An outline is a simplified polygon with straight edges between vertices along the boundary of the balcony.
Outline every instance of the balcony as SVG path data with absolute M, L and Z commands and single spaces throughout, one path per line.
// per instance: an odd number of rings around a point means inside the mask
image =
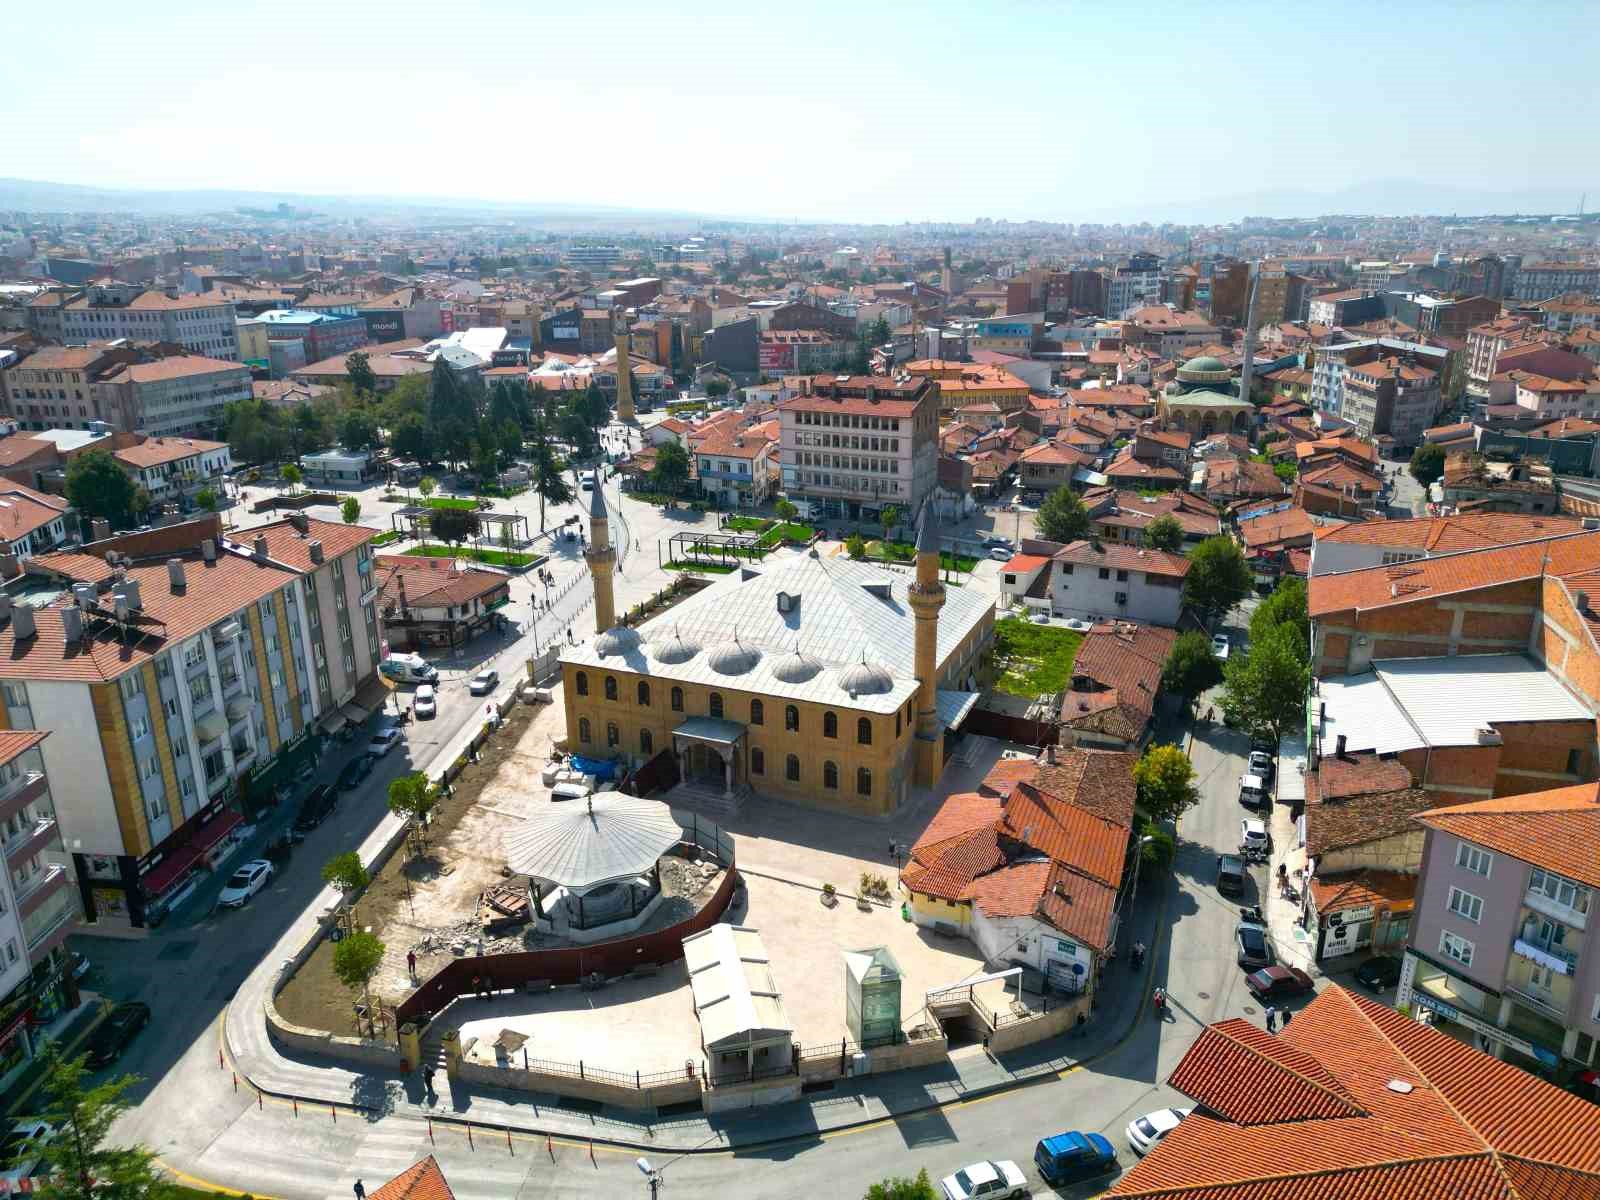
M 41 772 L 33 772 L 21 776 L 11 785 L 10 790 L 0 794 L 0 822 L 8 821 L 29 805 L 47 794 L 48 788 L 45 775 Z
M 241 628 L 238 620 L 228 619 L 213 627 L 212 631 L 213 639 L 219 643 L 233 642 L 241 633 Z
M 63 865 L 51 864 L 18 890 L 16 896 L 20 914 L 24 921 L 54 895 L 69 885 L 69 873 Z
M 243 674 L 236 670 L 226 670 L 219 675 L 222 694 L 226 697 L 232 695 L 242 688 L 244 683 Z
M 50 847 L 59 845 L 59 833 L 57 824 L 53 817 L 46 817 L 36 821 L 4 844 L 3 851 L 8 866 L 13 866 L 26 861 Z
M 1567 1005 L 1563 1003 L 1551 992 L 1538 988 L 1527 982 L 1509 983 L 1504 986 L 1504 991 L 1542 1016 L 1550 1018 L 1564 1025 L 1567 1019 Z
M 186 678 L 194 678 L 205 673 L 207 669 L 207 658 L 203 653 L 185 660 L 183 669 Z
M 1586 929 L 1586 914 L 1556 900 L 1542 892 L 1530 888 L 1525 893 L 1524 902 L 1525 906 L 1551 919 L 1580 930 Z

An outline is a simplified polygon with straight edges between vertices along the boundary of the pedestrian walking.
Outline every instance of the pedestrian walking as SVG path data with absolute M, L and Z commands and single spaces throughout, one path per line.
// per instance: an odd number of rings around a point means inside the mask
M 416 977 L 416 956 L 414 950 L 410 950 L 407 954 L 408 971 L 410 978 L 414 981 Z
M 429 1099 L 437 1099 L 437 1094 L 433 1082 L 435 1067 L 431 1064 L 423 1066 L 422 1077 L 425 1094 Z
M 363 1182 L 359 1179 L 354 1182 L 353 1190 L 356 1200 L 365 1200 L 366 1193 Z
M 1286 1030 L 1292 1017 L 1292 1011 L 1286 1008 L 1282 1010 L 1282 1026 Z
M 1265 1019 L 1266 1027 L 1268 1032 L 1276 1032 L 1277 1026 L 1277 1013 L 1275 1007 L 1268 1005 L 1265 1010 Z

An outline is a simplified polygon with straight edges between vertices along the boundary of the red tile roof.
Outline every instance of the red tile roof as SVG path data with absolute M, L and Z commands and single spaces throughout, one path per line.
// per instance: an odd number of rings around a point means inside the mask
M 8 763 L 43 741 L 53 731 L 43 730 L 2 730 L 0 734 L 0 764 Z
M 1083 540 L 1069 544 L 1052 556 L 1059 563 L 1141 571 L 1152 574 L 1183 578 L 1187 575 L 1191 564 L 1189 559 L 1182 555 L 1130 545 Z
M 435 1158 L 431 1155 L 368 1194 L 368 1200 L 454 1200 L 453 1192 Z
M 1188 1051 L 1170 1081 L 1203 1105 L 1119 1181 L 1108 1196 L 1179 1200 L 1489 1200 L 1569 1200 L 1600 1195 L 1600 1108 L 1387 1007 L 1335 985 L 1324 990 L 1277 1035 L 1266 1034 L 1244 1020 L 1227 1021 L 1207 1029 Z
M 1416 818 L 1427 826 L 1600 889 L 1600 784 L 1585 784 L 1428 810 Z

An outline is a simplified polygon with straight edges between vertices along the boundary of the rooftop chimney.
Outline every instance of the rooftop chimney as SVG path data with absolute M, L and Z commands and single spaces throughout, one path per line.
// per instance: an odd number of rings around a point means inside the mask
M 182 595 L 186 588 L 186 579 L 184 563 L 180 558 L 169 558 L 167 564 L 171 591 L 175 595 Z
M 1336 740 L 1336 757 L 1343 759 L 1346 753 L 1347 735 L 1343 734 L 1338 734 Z
M 81 611 L 73 606 L 61 610 L 64 639 L 65 644 L 69 647 L 76 646 L 81 640 L 83 632 L 83 620 Z
M 289 514 L 288 519 L 289 524 L 303 536 L 308 532 L 309 524 L 307 516 L 302 512 L 294 512 Z
M 130 608 L 134 611 L 142 610 L 141 584 L 136 578 L 125 581 L 124 588 L 124 593 L 127 597 Z
M 13 608 L 13 625 L 15 641 L 20 642 L 34 638 L 37 634 L 34 611 L 28 605 L 18 605 Z
M 261 562 L 266 562 L 268 555 L 268 543 L 265 535 L 259 534 L 254 538 L 254 545 L 253 556 L 256 561 Z
M 91 540 L 98 541 L 110 537 L 111 533 L 109 521 L 103 518 L 94 518 L 91 523 Z
M 320 564 L 324 562 L 324 554 L 323 543 L 318 539 L 313 539 L 308 544 L 308 550 L 311 563 L 314 565 Z
M 0 593 L 0 624 L 10 620 L 12 615 L 14 601 L 12 595 L 5 593 Z
M 0 578 L 8 579 L 15 578 L 20 572 L 18 559 L 15 553 L 0 554 Z
M 201 541 L 201 552 L 203 560 L 208 563 L 216 561 L 217 551 L 215 540 L 207 538 Z
M 72 590 L 78 607 L 82 609 L 91 609 L 95 607 L 97 602 L 97 591 L 93 585 L 85 583 L 74 584 Z

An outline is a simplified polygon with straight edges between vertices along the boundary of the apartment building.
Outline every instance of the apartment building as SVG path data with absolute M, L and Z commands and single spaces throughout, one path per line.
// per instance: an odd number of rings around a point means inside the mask
M 318 312 L 305 309 L 276 309 L 262 312 L 257 319 L 267 327 L 269 342 L 301 342 L 304 352 L 304 362 L 308 363 L 347 354 L 369 343 L 367 321 L 353 313 Z
M 78 524 L 74 509 L 64 497 L 41 492 L 8 479 L 0 479 L 0 553 L 23 559 L 59 546 L 67 538 L 69 531 L 76 533 Z
M 939 381 L 901 374 L 897 376 L 824 376 L 805 380 L 803 394 L 779 404 L 782 489 L 789 498 L 819 502 L 827 515 L 859 519 L 863 507 L 874 511 L 891 504 L 904 513 L 915 511 L 937 483 Z
M 47 730 L 0 731 L 0 853 L 4 854 L 7 869 L 0 873 L 0 1028 L 0 1090 L 5 1090 L 46 1043 L 43 1027 L 78 1004 L 79 999 L 64 943 L 73 926 L 78 907 L 40 746 L 52 733 Z
M 1116 318 L 1129 309 L 1138 306 L 1159 303 L 1161 296 L 1161 281 L 1160 258 L 1153 254 L 1142 253 L 1134 255 L 1126 262 L 1116 267 L 1107 280 L 1106 293 L 1106 315 Z
M 1593 263 L 1573 262 L 1537 262 L 1520 266 L 1517 270 L 1510 291 L 1511 298 L 1524 301 L 1541 301 L 1571 293 L 1593 295 L 1600 291 L 1600 267 Z
M 236 328 L 236 315 L 233 303 L 208 294 L 177 296 L 133 284 L 95 284 L 61 309 L 62 340 L 74 344 L 125 338 L 148 342 L 178 343 L 194 354 L 236 363 L 241 357 Z
M 194 438 L 157 437 L 115 450 L 112 456 L 136 484 L 142 487 L 158 502 L 189 496 L 207 486 L 219 486 L 221 478 L 234 468 L 230 448 L 226 443 Z
M 1024 539 L 1019 552 L 1001 568 L 1001 596 L 1007 604 L 1020 602 L 1025 608 L 1045 611 L 1056 617 L 1128 620 L 1174 628 L 1181 612 L 1183 584 L 1191 563 L 1185 556 L 1126 544 L 1084 540 L 1065 545 Z
M 1531 321 L 1523 317 L 1502 317 L 1470 328 L 1467 333 L 1467 392 L 1476 397 L 1487 397 L 1491 378 L 1496 374 L 1498 356 L 1508 347 L 1528 340 L 1534 327 Z
M 187 434 L 224 432 L 226 405 L 252 397 L 252 370 L 241 362 L 191 355 L 178 355 L 149 361 L 125 362 L 101 373 L 95 383 L 102 418 L 119 432 L 141 432 L 156 438 L 180 437 Z
M 1424 1013 L 1431 1023 L 1496 1057 L 1563 1084 L 1600 1066 L 1600 951 L 1587 945 L 1587 925 L 1600 884 L 1600 799 L 1594 782 L 1429 810 L 1417 817 L 1426 830 L 1421 876 L 1396 1004 Z
M 1351 368 L 1388 356 L 1409 356 L 1418 365 L 1437 371 L 1440 381 L 1448 380 L 1457 362 L 1448 348 L 1393 338 L 1381 337 L 1332 344 L 1318 348 L 1314 356 L 1311 389 L 1311 404 L 1318 411 L 1347 419 L 1344 412 L 1347 374 Z
M 1594 329 L 1600 326 L 1600 302 L 1580 294 L 1566 294 L 1537 304 L 1542 314 L 1545 329 L 1553 333 L 1566 334 L 1582 329 Z
M 43 743 L 43 759 L 56 788 L 57 811 L 87 922 L 127 930 L 144 930 L 192 886 L 196 872 L 219 863 L 246 813 L 315 742 L 382 702 L 375 672 L 380 650 L 370 530 L 298 517 L 250 530 L 248 543 L 224 539 L 216 517 L 93 542 L 76 552 L 41 555 L 0 596 L 0 729 L 72 731 Z
M 95 390 L 101 372 L 139 357 L 138 351 L 128 347 L 88 346 L 43 346 L 6 371 L 9 412 L 23 429 L 88 428 L 91 422 L 108 420 L 102 406 L 104 399 Z
M 1390 355 L 1347 368 L 1341 416 L 1352 423 L 1363 440 L 1389 434 L 1397 447 L 1411 447 L 1421 442 L 1423 431 L 1432 424 L 1441 404 L 1439 373 L 1416 363 L 1413 356 Z

